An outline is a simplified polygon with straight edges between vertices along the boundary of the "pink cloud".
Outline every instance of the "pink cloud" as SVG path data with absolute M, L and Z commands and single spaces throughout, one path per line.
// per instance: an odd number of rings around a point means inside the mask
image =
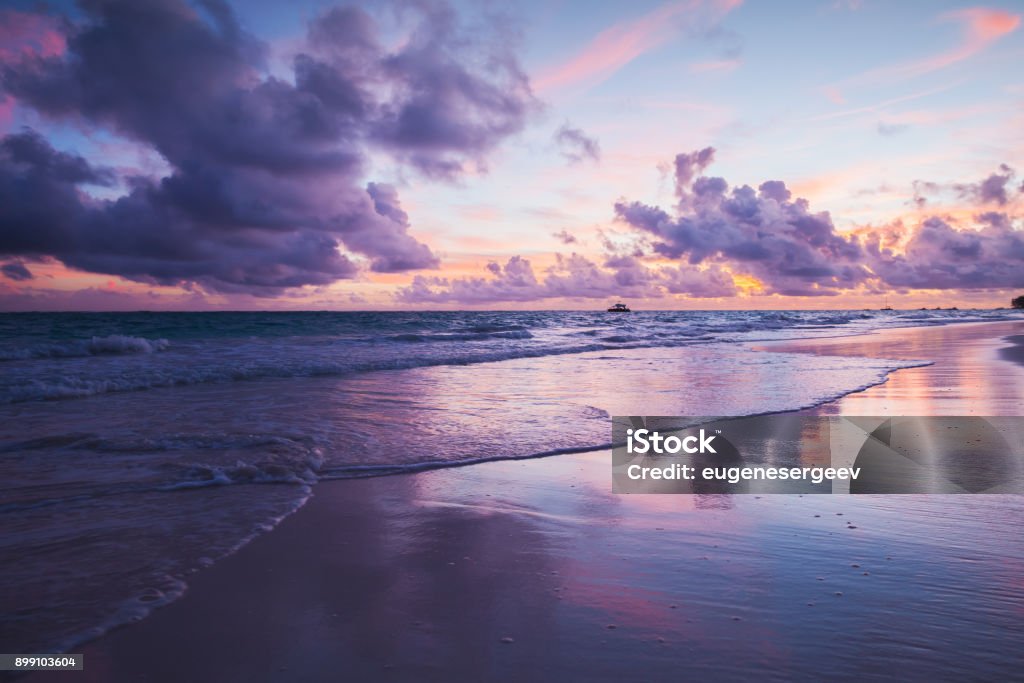
M 11 10 L 0 10 L 0 64 L 16 62 L 29 57 L 52 57 L 62 54 L 66 48 L 64 35 L 57 20 L 49 15 Z M 16 101 L 13 97 L 0 94 L 0 133 L 7 133 L 12 127 Z
M 873 114 L 882 112 L 893 105 L 925 98 L 938 93 L 947 91 L 956 86 L 960 85 L 963 81 L 955 82 L 909 94 L 868 105 L 836 111 L 810 117 L 805 120 L 809 122 L 817 122 L 828 121 L 866 114 Z M 822 90 L 830 100 L 837 104 L 844 104 L 838 91 L 833 92 L 826 88 Z
M 822 93 L 834 102 L 840 103 L 844 101 L 842 91 L 847 88 L 892 83 L 914 78 L 943 69 L 974 56 L 1019 27 L 1021 17 L 1002 10 L 976 7 L 945 13 L 939 16 L 939 21 L 960 23 L 963 29 L 963 34 L 959 42 L 949 50 L 921 59 L 909 62 L 876 68 L 822 88 Z
M 66 47 L 65 38 L 56 19 L 48 15 L 10 10 L 1 10 L 0 15 L 0 62 L 14 61 L 29 56 L 51 57 L 62 54 Z
M 14 98 L 3 98 L 0 95 L 0 133 L 5 133 L 10 130 L 13 120 Z
M 842 105 L 846 103 L 845 98 L 840 90 L 834 86 L 825 86 L 821 88 L 822 94 L 833 103 L 838 105 Z
M 565 62 L 544 70 L 535 77 L 534 84 L 538 91 L 543 91 L 586 83 L 591 84 L 605 80 L 627 64 L 643 54 L 664 44 L 676 35 L 681 25 L 691 25 L 702 22 L 713 23 L 741 4 L 741 0 L 685 0 L 665 4 L 638 18 L 611 26 L 601 32 L 579 53 Z

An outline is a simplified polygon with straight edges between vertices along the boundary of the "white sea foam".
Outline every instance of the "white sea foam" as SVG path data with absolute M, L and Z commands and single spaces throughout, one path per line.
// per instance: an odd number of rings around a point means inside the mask
M 170 345 L 167 339 L 151 339 L 119 334 L 112 334 L 105 336 L 94 336 L 88 339 L 31 344 L 27 346 L 11 348 L 0 351 L 0 361 L 65 358 L 77 358 L 101 355 L 148 354 L 166 350 Z

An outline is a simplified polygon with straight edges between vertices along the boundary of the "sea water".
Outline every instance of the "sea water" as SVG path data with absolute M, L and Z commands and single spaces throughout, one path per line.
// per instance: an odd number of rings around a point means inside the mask
M 890 327 L 1020 318 L 1014 311 L 787 312 L 640 312 L 620 315 L 586 312 L 260 313 L 44 313 L 0 315 L 0 560 L 4 567 L 0 605 L 0 640 L 10 652 L 65 652 L 116 625 L 136 620 L 185 591 L 189 575 L 230 553 L 301 506 L 318 480 L 375 476 L 504 459 L 554 455 L 608 446 L 611 414 L 746 415 L 810 408 L 884 381 L 890 371 L 929 362 L 754 351 L 748 342 L 860 334 Z

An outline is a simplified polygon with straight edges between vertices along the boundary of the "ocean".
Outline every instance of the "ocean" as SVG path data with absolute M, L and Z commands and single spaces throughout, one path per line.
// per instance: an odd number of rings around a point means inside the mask
M 588 312 L 254 313 L 41 313 L 0 315 L 0 514 L 3 520 L 0 559 L 4 566 L 0 639 L 12 652 L 65 652 L 119 624 L 137 620 L 183 593 L 191 574 L 229 554 L 303 505 L 317 482 L 601 449 L 610 443 L 610 415 L 749 415 L 810 408 L 885 381 L 891 371 L 929 362 L 754 351 L 751 342 L 860 334 L 887 328 L 1023 318 L 1019 311 L 638 312 L 626 315 Z

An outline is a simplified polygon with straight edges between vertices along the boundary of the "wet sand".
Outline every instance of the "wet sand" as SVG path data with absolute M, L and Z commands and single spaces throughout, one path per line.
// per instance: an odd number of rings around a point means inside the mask
M 718 680 L 1009 679 L 1019 675 L 1018 649 L 1024 611 L 1024 541 L 1018 532 L 1024 513 L 1021 497 L 617 496 L 612 494 L 608 452 L 498 463 L 399 476 L 320 483 L 307 506 L 232 556 L 191 577 L 187 595 L 139 623 L 115 631 L 85 647 L 85 672 L 28 676 L 26 680 L 126 681 L 531 680 L 678 680 L 696 676 Z M 888 382 L 820 409 L 851 414 L 1024 414 L 1024 367 L 1005 358 L 1003 338 L 1024 330 L 1020 322 L 901 330 L 862 337 L 770 346 L 781 350 L 935 360 L 935 365 L 896 372 Z
M 1012 345 L 1000 349 L 1000 353 L 1003 358 L 1019 364 L 1024 365 L 1024 335 L 1011 335 L 1004 340 Z
M 846 397 L 816 409 L 820 413 L 854 415 L 980 415 L 1024 415 L 1024 335 L 1024 321 L 895 329 L 869 335 L 758 345 L 760 349 L 833 355 L 852 355 L 882 358 L 929 360 L 934 363 L 926 367 L 903 370 L 893 373 L 885 384 Z

